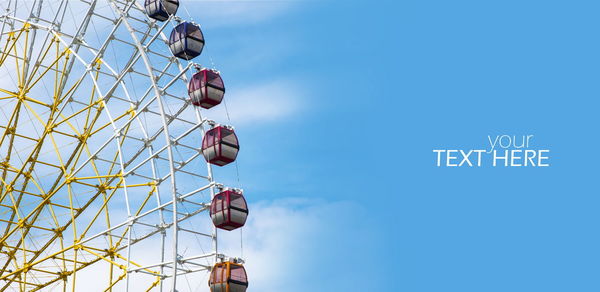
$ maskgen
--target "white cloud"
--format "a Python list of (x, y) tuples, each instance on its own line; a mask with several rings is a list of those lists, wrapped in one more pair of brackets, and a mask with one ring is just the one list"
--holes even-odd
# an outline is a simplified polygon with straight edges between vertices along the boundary
[[(342, 235), (348, 231), (348, 227), (358, 229), (362, 228), (352, 219), (353, 214), (362, 213), (362, 208), (354, 203), (341, 201), (337, 202), (312, 201), (307, 199), (288, 198), (269, 202), (261, 202), (251, 205), (249, 219), (243, 231), (244, 239), (244, 253), (251, 291), (310, 291), (303, 289), (313, 286), (307, 279), (318, 279), (313, 274), (321, 272), (327, 266), (326, 259), (328, 254), (336, 259), (342, 257), (344, 244)], [(222, 243), (223, 251), (230, 255), (235, 255), (239, 248), (239, 231), (234, 231), (219, 237)], [(334, 237), (341, 242), (331, 241)]]
[(244, 88), (228, 90), (225, 97), (225, 103), (208, 111), (204, 112), (208, 118), (213, 119), (219, 122), (225, 123), (226, 114), (225, 110), (226, 106), (233, 125), (242, 125), (260, 122), (272, 122), (287, 118), (296, 113), (302, 109), (302, 104), (301, 100), (304, 94), (303, 89), (295, 81), (287, 80), (279, 80)]

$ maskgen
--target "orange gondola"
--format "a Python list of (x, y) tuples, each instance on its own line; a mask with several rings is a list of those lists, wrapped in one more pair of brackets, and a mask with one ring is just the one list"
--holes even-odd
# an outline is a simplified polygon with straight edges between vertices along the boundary
[(209, 281), (210, 292), (244, 292), (247, 290), (248, 284), (247, 274), (243, 265), (229, 261), (229, 262), (216, 263), (212, 270)]

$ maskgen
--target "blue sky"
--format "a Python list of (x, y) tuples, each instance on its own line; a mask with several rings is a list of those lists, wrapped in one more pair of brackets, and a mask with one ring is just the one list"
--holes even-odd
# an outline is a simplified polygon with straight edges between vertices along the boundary
[[(595, 167), (600, 161), (595, 153), (599, 78), (598, 3), (589, 1), (305, 1), (274, 1), (198, 2), (197, 9), (187, 8), (197, 22), (202, 23), (208, 45), (199, 62), (212, 62), (222, 71), (228, 88), (227, 105), (243, 146), (238, 162), (241, 182), (255, 211), (244, 233), (252, 291), (598, 291), (600, 273), (597, 230), (599, 201)], [(433, 149), (486, 149), (488, 135), (514, 135), (534, 135), (532, 149), (551, 149), (551, 168), (436, 168)], [(231, 169), (218, 173), (234, 181)]]

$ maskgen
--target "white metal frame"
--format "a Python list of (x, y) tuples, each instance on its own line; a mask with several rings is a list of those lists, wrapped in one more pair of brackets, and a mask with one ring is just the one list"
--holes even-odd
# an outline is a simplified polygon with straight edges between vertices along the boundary
[[(206, 259), (213, 263), (223, 257), (218, 252), (217, 229), (213, 227), (211, 231), (182, 228), (180, 223), (208, 210), (211, 202), (200, 203), (188, 199), (203, 191), (209, 191), (211, 199), (219, 185), (214, 181), (211, 165), (206, 163), (206, 176), (184, 169), (197, 159), (204, 161), (198, 145), (185, 145), (184, 139), (190, 135), (204, 135), (205, 127), (209, 121), (205, 120), (198, 109), (194, 110), (195, 121), (189, 121), (179, 116), (191, 103), (186, 99), (173, 94), (169, 89), (177, 83), (188, 84), (186, 73), (198, 64), (191, 62), (182, 62), (176, 58), (151, 49), (155, 42), (168, 42), (164, 30), (181, 20), (174, 15), (162, 24), (141, 16), (144, 12), (143, 6), (133, 0), (105, 0), (116, 14), (116, 18), (95, 12), (99, 1), (93, 0), (79, 0), (78, 5), (88, 6), (87, 13), (81, 18), (75, 35), (65, 34), (61, 29), (67, 13), (67, 7), (76, 1), (68, 0), (55, 1), (56, 12), (53, 19), (42, 19), (41, 12), (44, 0), (34, 0), (26, 19), (19, 14), (21, 7), (17, 0), (9, 0), (6, 11), (0, 17), (2, 23), (0, 41), (11, 31), (15, 31), (21, 25), (28, 23), (32, 25), (34, 34), (32, 41), (39, 42), (41, 32), (45, 32), (44, 44), (52, 37), (56, 37), (65, 48), (71, 48), (72, 58), (68, 67), (81, 66), (86, 69), (85, 73), (94, 80), (94, 73), (114, 77), (114, 84), (107, 86), (95, 83), (98, 96), (102, 97), (109, 120), (115, 119), (109, 105), (112, 98), (129, 103), (136, 112), (127, 122), (118, 126), (112, 121), (112, 136), (72, 173), (76, 174), (86, 169), (93, 160), (103, 160), (99, 153), (116, 143), (124, 185), (123, 190), (128, 219), (85, 238), (78, 243), (83, 244), (109, 235), (117, 237), (116, 231), (129, 226), (126, 238), (127, 243), (118, 249), (127, 251), (127, 273), (125, 290), (129, 292), (131, 275), (150, 268), (159, 269), (161, 279), (171, 279), (169, 287), (163, 287), (163, 281), (160, 282), (159, 291), (177, 291), (177, 278), (185, 274), (210, 271), (212, 264), (206, 264)], [(155, 194), (156, 206), (138, 215), (132, 213), (131, 200), (127, 182), (132, 177), (152, 180), (157, 186)], [(162, 254), (159, 262), (139, 267), (129, 265), (136, 243), (160, 233)], [(211, 250), (205, 253), (182, 257), (178, 239), (182, 232), (210, 238), (212, 243)], [(119, 72), (106, 62), (103, 55), (112, 42), (118, 42), (135, 48), (127, 63), (121, 64), (124, 69)], [(86, 40), (90, 26), (95, 19), (111, 20), (115, 25), (106, 36), (100, 47), (95, 47)], [(184, 193), (178, 192), (178, 178), (182, 175), (191, 176), (206, 182), (200, 187)], [(150, 86), (136, 96), (129, 88), (136, 84), (127, 84), (128, 77), (133, 74), (146, 77)], [(160, 118), (161, 127), (153, 133), (146, 129), (140, 117), (145, 114), (153, 114)], [(137, 140), (145, 143), (130, 157), (125, 156), (120, 143), (127, 139)], [(188, 157), (186, 161), (176, 161), (174, 151), (182, 148), (199, 150), (195, 155)], [(104, 69), (95, 70), (93, 65), (79, 54), (82, 50), (92, 54), (101, 61)], [(188, 129), (176, 137), (171, 136), (172, 122), (188, 125)], [(124, 134), (124, 129), (131, 124), (137, 124), (144, 136)], [(178, 100), (180, 107), (173, 115), (165, 107), (166, 100)], [(181, 203), (197, 205), (195, 210), (189, 213), (182, 213), (178, 208)], [(168, 174), (159, 176), (158, 165), (163, 165), (166, 157), (169, 168)], [(131, 234), (135, 226), (153, 229), (145, 234), (137, 235)], [(148, 223), (142, 220), (157, 213), (161, 222)], [(169, 183), (170, 200), (164, 201), (165, 189), (159, 186)], [(139, 173), (138, 169), (149, 164), (152, 169), (151, 173)], [(119, 27), (126, 27), (129, 36), (118, 33)], [(141, 31), (135, 26), (147, 23), (147, 31)], [(30, 59), (26, 63), (32, 66), (44, 66)], [(134, 65), (142, 63), (146, 71), (139, 71)], [(167, 246), (167, 231), (171, 232), (170, 246)], [(126, 96), (112, 95), (120, 89)], [(157, 146), (160, 135), (164, 141), (163, 146)], [(170, 212), (171, 222), (166, 221), (166, 212)], [(146, 157), (135, 164), (131, 164), (141, 156)], [(61, 108), (61, 112), (68, 106), (66, 102)], [(158, 113), (152, 108), (158, 104)], [(187, 269), (184, 264), (196, 267)], [(176, 67), (177, 74), (170, 73)], [(170, 249), (170, 256), (164, 253)], [(85, 75), (77, 78), (84, 79)]]

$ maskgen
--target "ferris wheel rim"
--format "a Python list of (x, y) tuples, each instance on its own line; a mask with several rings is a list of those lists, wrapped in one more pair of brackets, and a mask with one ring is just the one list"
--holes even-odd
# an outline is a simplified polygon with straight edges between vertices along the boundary
[[(78, 48), (70, 53), (86, 68), (92, 68), (95, 64), (85, 61), (77, 52), (80, 44), (77, 44), (78, 37), (73, 37), (71, 43), (69, 44), (60, 36), (60, 31), (48, 26), (44, 27), (41, 25), (34, 23), (29, 24), (36, 27), (33, 28), (46, 31), (59, 39), (64, 47), (69, 48), (75, 46)], [(110, 62), (105, 61), (102, 55), (103, 50), (100, 49), (94, 52), (98, 57), (98, 63), (102, 63), (114, 76), (119, 76), (115, 82), (113, 87), (121, 87), (126, 94), (126, 98), (138, 109), (140, 101), (133, 101), (130, 97), (125, 81), (121, 79), (124, 75), (119, 74), (118, 72), (111, 67)], [(115, 125), (113, 116), (107, 106), (104, 112), (107, 114), (113, 128), (114, 134), (106, 140), (105, 145), (99, 148), (96, 153), (100, 152), (108, 144), (115, 141), (119, 141), (120, 137), (120, 132), (125, 128), (125, 124), (119, 128)], [(177, 139), (170, 139), (169, 126), (167, 122), (169, 119), (168, 115), (162, 106), (160, 112), (166, 145), (167, 152), (171, 151), (172, 143), (177, 141)], [(177, 185), (174, 167), (175, 161), (171, 152), (169, 156), (170, 168), (170, 175), (173, 196), (173, 201), (175, 208), (173, 212), (176, 213), (176, 201), (181, 197), (177, 197), (177, 193), (176, 189)], [(135, 38), (135, 34), (130, 29), (130, 33), (134, 38), (138, 47), (139, 54), (142, 58), (147, 67), (148, 74), (152, 77), (152, 72), (156, 71), (152, 66), (151, 62), (143, 57), (146, 56), (145, 49), (141, 47), (141, 43)], [(181, 74), (178, 78), (181, 77), (181, 80), (187, 83), (187, 77), (185, 74), (191, 67), (197, 65), (192, 62), (188, 62), (187, 66), (183, 66), (176, 58), (175, 61), (180, 70)], [(197, 108), (194, 110), (197, 121), (197, 127), (189, 129), (192, 131), (198, 128), (204, 133), (205, 132), (204, 127), (207, 120), (203, 119), (199, 110)], [(208, 173), (207, 178), (211, 182), (205, 187), (210, 189), (212, 198), (214, 195), (214, 189), (217, 185), (214, 181), (211, 169), (211, 165), (207, 162)], [(94, 82), (94, 88), (103, 99), (108, 96), (107, 100), (101, 102), (107, 103), (114, 88), (102, 93), (101, 89), (102, 87)], [(154, 86), (155, 96), (151, 99), (157, 99), (159, 105), (162, 105), (164, 96), (159, 90), (159, 88), (151, 77), (153, 88)], [(144, 136), (144, 139), (150, 139), (139, 116), (135, 116), (129, 120), (128, 124), (133, 123), (135, 119), (140, 124), (140, 128)], [(124, 162), (124, 153), (118, 145), (119, 164), (121, 171), (125, 173), (126, 166)], [(154, 38), (158, 38), (160, 36), (163, 41), (166, 41), (166, 37), (162, 31), (166, 27), (168, 22), (165, 22)], [(78, 173), (95, 155), (90, 156), (87, 161), (79, 165), (79, 168), (73, 174)], [(121, 14), (118, 20), (124, 22), (126, 26), (128, 22), (125, 15)], [(154, 156), (155, 152), (150, 148), (144, 146), (143, 149), (148, 149), (150, 157)], [(174, 264), (173, 280), (177, 277), (177, 264)], [(133, 4), (129, 7), (137, 6), (140, 10), (140, 4), (134, 1), (133, 2), (128, 1), (126, 2)], [(173, 258), (173, 263), (176, 263), (178, 254), (175, 248)], [(90, 9), (91, 11), (97, 1), (91, 1)], [(93, 53), (93, 49), (83, 43), (84, 47), (86, 47)], [(112, 6), (116, 6), (116, 1), (109, 1)], [(153, 178), (159, 180), (163, 180), (154, 174)], [(86, 73), (93, 77), (91, 69)], [(216, 245), (215, 243), (215, 259), (217, 258)], [(81, 28), (88, 29), (86, 24), (80, 27)], [(217, 232), (215, 228), (214, 233), (215, 241)], [(30, 23), (26, 20), (22, 20), (22, 23)], [(170, 17), (169, 21), (176, 19), (174, 17)], [(156, 26), (156, 22), (152, 22), (152, 26)], [(86, 238), (85, 241), (90, 240), (94, 238)], [(7, 15), (5, 16), (0, 16), (5, 18), (10, 17)], [(129, 224), (127, 221), (120, 224)], [(127, 205), (130, 200), (126, 198)], [(189, 193), (185, 195), (190, 195), (193, 193)], [(174, 220), (176, 226), (177, 220)], [(125, 187), (124, 193), (127, 192)], [(94, 77), (90, 79), (94, 81)], [(149, 101), (146, 106), (151, 103)], [(131, 213), (129, 209), (127, 213)], [(145, 108), (142, 105), (142, 110)], [(65, 0), (60, 3), (66, 2)], [(147, 94), (143, 97), (146, 98)], [(132, 245), (128, 245), (129, 248)]]

